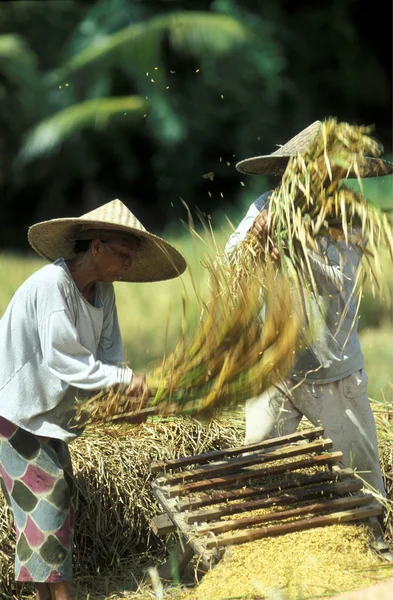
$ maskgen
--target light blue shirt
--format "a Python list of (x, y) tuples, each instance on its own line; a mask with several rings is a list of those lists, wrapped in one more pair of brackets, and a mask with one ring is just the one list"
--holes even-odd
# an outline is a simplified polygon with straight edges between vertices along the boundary
[[(359, 247), (352, 243), (347, 244), (343, 241), (334, 241), (325, 236), (319, 239), (320, 255), (310, 251), (309, 258), (318, 293), (325, 307), (323, 320), (318, 327), (314, 338), (307, 341), (306, 336), (302, 334), (301, 347), (305, 349), (299, 354), (290, 376), (299, 381), (304, 379), (311, 383), (327, 383), (338, 380), (354, 373), (364, 367), (364, 360), (357, 331), (358, 319), (354, 291), (356, 272), (360, 264), (362, 253)], [(260, 210), (268, 207), (268, 199), (272, 192), (267, 192), (257, 199), (250, 207), (246, 215), (228, 241), (225, 252), (230, 255), (236, 245), (245, 238)], [(308, 318), (312, 324), (315, 319), (321, 321), (319, 307), (320, 302), (308, 306)]]
[(56, 438), (69, 442), (80, 432), (69, 427), (69, 421), (74, 415), (73, 407), (76, 395), (81, 391), (89, 393), (120, 383), (129, 384), (132, 376), (132, 370), (121, 368), (124, 358), (115, 302), (114, 290), (111, 284), (97, 283), (96, 288), (96, 301), (94, 307), (83, 297), (72, 278), (64, 260), (59, 258), (55, 263), (45, 266), (27, 279), (16, 292), (0, 322), (0, 415), (24, 429), (38, 435)]

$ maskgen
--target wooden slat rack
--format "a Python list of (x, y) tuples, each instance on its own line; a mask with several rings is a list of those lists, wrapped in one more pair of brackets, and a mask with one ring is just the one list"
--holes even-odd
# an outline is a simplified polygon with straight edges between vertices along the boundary
[(163, 512), (152, 520), (152, 529), (161, 536), (176, 531), (180, 533), (185, 545), (181, 562), (186, 563), (196, 553), (205, 567), (210, 568), (220, 559), (226, 547), (262, 538), (336, 523), (361, 520), (379, 515), (382, 511), (372, 495), (363, 493), (361, 481), (355, 477), (352, 470), (340, 468), (342, 452), (333, 452), (331, 440), (323, 438), (323, 429), (319, 427), (247, 446), (243, 446), (151, 464), (151, 471), (158, 474), (152, 485), (153, 492)]

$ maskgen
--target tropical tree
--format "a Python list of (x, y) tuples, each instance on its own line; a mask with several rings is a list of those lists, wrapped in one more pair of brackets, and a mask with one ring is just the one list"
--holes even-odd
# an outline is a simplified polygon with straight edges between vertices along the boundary
[(359, 120), (365, 107), (372, 107), (388, 122), (389, 88), (385, 75), (372, 53), (366, 52), (355, 30), (351, 13), (352, 0), (332, 0), (329, 7), (300, 5), (293, 11), (285, 0), (212, 0), (184, 2), (180, 0), (102, 0), (90, 4), (73, 1), (2, 2), (0, 8), (0, 81), (0, 120), (4, 134), (0, 142), (0, 190), (4, 206), (1, 242), (18, 244), (25, 237), (23, 226), (29, 221), (84, 211), (117, 195), (131, 204), (147, 226), (159, 229), (171, 218), (177, 218), (183, 209), (179, 197), (209, 213), (218, 207), (244, 206), (270, 184), (258, 178), (243, 181), (233, 167), (238, 158), (272, 150), (276, 144), (317, 118), (334, 115), (344, 120)]

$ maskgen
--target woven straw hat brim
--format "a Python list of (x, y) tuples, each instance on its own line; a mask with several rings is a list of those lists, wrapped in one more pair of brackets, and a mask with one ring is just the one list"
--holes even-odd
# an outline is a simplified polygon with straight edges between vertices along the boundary
[(75, 256), (73, 249), (79, 233), (84, 229), (103, 229), (117, 232), (140, 241), (134, 255), (131, 267), (126, 276), (122, 277), (121, 281), (136, 282), (153, 282), (171, 279), (180, 275), (185, 271), (187, 264), (181, 253), (165, 240), (146, 231), (119, 224), (111, 225), (106, 221), (86, 219), (80, 218), (61, 218), (43, 222), (33, 225), (28, 232), (28, 240), (33, 249), (41, 256), (52, 262), (59, 258), (70, 259)]
[[(236, 168), (239, 172), (247, 174), (263, 175), (282, 176), (284, 173), (292, 154), (278, 155), (275, 153), (270, 155), (258, 156), (246, 159), (236, 164)], [(382, 159), (367, 157), (359, 165), (360, 176), (364, 178), (379, 177), (389, 175), (393, 173), (393, 164)], [(358, 177), (356, 173), (352, 171), (348, 173), (348, 178), (353, 178)]]

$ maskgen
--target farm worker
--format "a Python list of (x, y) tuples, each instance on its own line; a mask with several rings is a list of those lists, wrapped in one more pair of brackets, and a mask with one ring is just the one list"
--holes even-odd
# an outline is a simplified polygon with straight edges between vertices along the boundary
[(15, 580), (36, 582), (38, 600), (69, 600), (71, 595), (68, 583), (72, 578), (72, 541), (75, 515), (74, 498), (75, 489), (68, 445), (78, 433), (72, 426), (73, 406), (77, 392), (91, 393), (118, 383), (124, 385), (126, 395), (140, 398), (142, 405), (150, 395), (145, 378), (122, 366), (125, 360), (117, 315), (113, 282), (153, 282), (177, 277), (187, 268), (183, 256), (167, 242), (148, 232), (120, 200), (114, 200), (78, 218), (58, 218), (33, 225), (28, 232), (29, 242), (36, 252), (52, 262), (29, 277), (16, 292), (0, 322), (0, 477), (4, 494), (13, 512), (16, 532)]
[[(294, 433), (304, 415), (316, 426), (323, 426), (325, 435), (332, 439), (334, 449), (343, 452), (343, 465), (356, 469), (364, 480), (381, 495), (385, 494), (379, 461), (376, 427), (367, 392), (368, 377), (364, 368), (364, 361), (358, 337), (356, 308), (352, 301), (346, 313), (347, 300), (354, 294), (355, 277), (361, 258), (359, 246), (342, 242), (338, 245), (326, 237), (321, 242), (321, 249), (326, 253), (328, 264), (312, 260), (312, 270), (320, 292), (325, 295), (328, 300), (323, 326), (323, 345), (313, 341), (298, 358), (290, 375), (282, 384), (275, 385), (259, 396), (248, 400), (245, 409), (246, 429), (245, 444), (255, 443), (270, 437)], [(282, 176), (291, 155), (304, 152), (320, 130), (321, 124), (318, 120), (271, 154), (245, 159), (235, 166), (241, 173), (260, 174)], [(274, 232), (268, 230), (268, 214), (269, 198), (272, 192), (268, 191), (257, 198), (228, 242), (226, 252), (230, 254), (236, 245), (251, 231), (264, 246), (268, 236), (274, 236)], [(393, 171), (393, 164), (369, 158), (362, 174), (365, 178), (384, 175)], [(272, 258), (277, 258), (278, 252), (271, 244)], [(343, 313), (345, 315), (337, 332), (337, 326)]]

